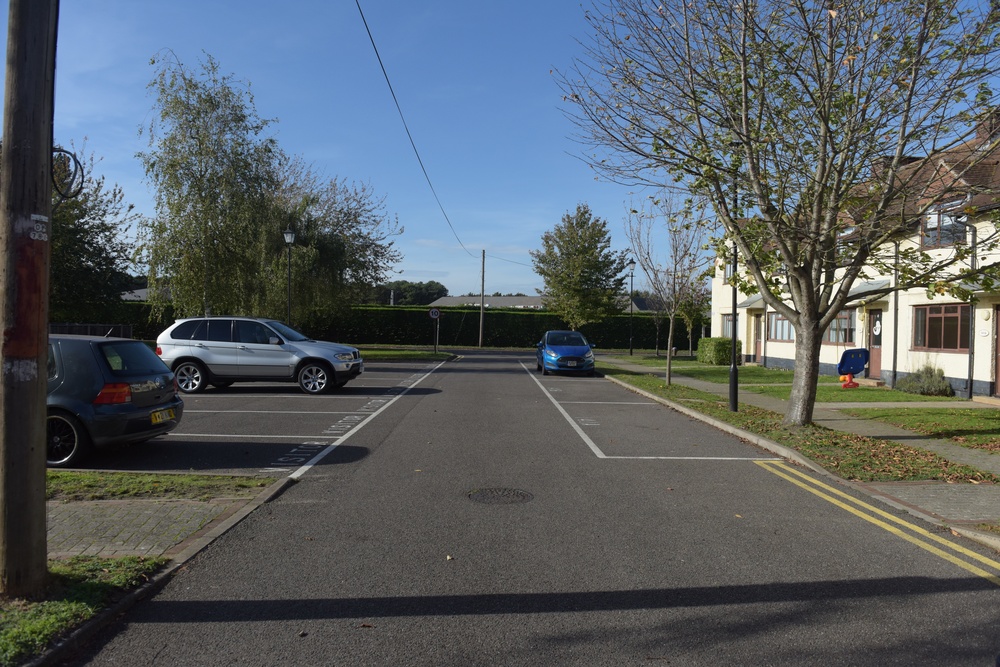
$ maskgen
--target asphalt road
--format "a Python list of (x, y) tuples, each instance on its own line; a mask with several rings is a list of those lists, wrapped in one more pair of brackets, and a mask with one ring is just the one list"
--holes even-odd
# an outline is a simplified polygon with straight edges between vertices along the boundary
[(527, 354), (472, 353), (437, 367), (414, 364), (376, 364), (341, 393), (323, 397), (301, 396), (293, 385), (236, 387), (189, 398), (182, 427), (172, 436), (106, 457), (104, 467), (294, 475), (299, 483), (250, 516), (188, 564), (159, 594), (134, 608), (72, 664), (113, 665), (908, 665), (994, 665), (1000, 649), (1000, 564), (991, 552), (936, 529), (775, 459), (772, 455), (598, 378), (541, 376)]

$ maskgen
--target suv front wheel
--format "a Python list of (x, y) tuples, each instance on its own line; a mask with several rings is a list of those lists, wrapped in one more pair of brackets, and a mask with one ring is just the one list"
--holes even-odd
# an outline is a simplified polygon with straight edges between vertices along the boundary
[(207, 375), (205, 369), (199, 362), (191, 360), (185, 360), (178, 364), (174, 369), (175, 376), (178, 387), (183, 393), (195, 393), (203, 391), (207, 383)]
[(297, 378), (300, 388), (305, 392), (309, 394), (320, 394), (325, 392), (334, 384), (334, 377), (333, 372), (326, 363), (309, 361), (305, 363), (299, 370)]

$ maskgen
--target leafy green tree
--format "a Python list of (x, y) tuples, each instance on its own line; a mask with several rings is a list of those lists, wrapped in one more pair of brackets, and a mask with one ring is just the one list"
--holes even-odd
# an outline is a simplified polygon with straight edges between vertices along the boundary
[(381, 286), (380, 291), (379, 303), (399, 305), (427, 305), (438, 299), (449, 295), (446, 287), (441, 283), (434, 281), (416, 283), (403, 280), (397, 280)]
[[(1000, 238), (994, 225), (982, 223), (976, 251), (990, 261), (974, 262), (970, 243), (955, 245), (950, 253), (926, 252), (919, 243), (895, 244), (914, 235), (917, 221), (958, 201), (979, 203), (966, 180), (994, 163), (1000, 143), (994, 89), (1000, 62), (1000, 11), (995, 2), (878, 0), (819, 3), (812, 0), (764, 1), (604, 0), (586, 15), (594, 34), (583, 55), (560, 81), (587, 150), (587, 160), (605, 179), (660, 188), (668, 182), (708, 199), (724, 232), (717, 238), (719, 255), (730, 262), (734, 243), (741, 266), (734, 279), (744, 293), (760, 293), (767, 307), (792, 323), (795, 334), (795, 374), (785, 424), (802, 425), (812, 421), (823, 333), (851, 300), (873, 300), (893, 291), (922, 288), (966, 298), (976, 289), (991, 289), (1000, 279), (1000, 265), (992, 255)], [(977, 222), (990, 223), (989, 204), (962, 211)], [(871, 281), (885, 274), (899, 276), (886, 288)]]
[[(122, 293), (131, 287), (130, 271), (133, 267), (132, 257), (134, 248), (129, 236), (139, 219), (118, 185), (107, 186), (104, 176), (96, 176), (96, 162), (92, 153), (80, 166), (82, 174), (78, 190), (65, 199), (54, 189), (52, 217), (50, 280), (50, 319), (54, 321), (80, 320), (86, 317), (86, 308), (92, 305), (119, 301)], [(53, 161), (57, 181), (66, 181), (65, 175), (74, 165), (64, 157)]]
[(588, 323), (600, 321), (621, 312), (621, 297), (628, 275), (623, 275), (628, 259), (627, 252), (610, 250), (611, 243), (606, 221), (594, 216), (587, 205), (579, 204), (574, 214), (565, 213), (561, 223), (542, 236), (542, 249), (530, 252), (535, 272), (544, 280), (544, 290), (539, 290), (546, 308), (561, 316), (568, 326), (575, 330)]
[(155, 190), (156, 215), (141, 227), (141, 253), (149, 272), (149, 300), (158, 312), (171, 301), (178, 317), (204, 313), (249, 313), (259, 310), (270, 277), (261, 273), (262, 263), (273, 250), (273, 237), (282, 229), (274, 199), (279, 181), (278, 166), (282, 157), (274, 139), (263, 134), (271, 122), (257, 116), (249, 86), (221, 73), (218, 63), (208, 55), (197, 73), (188, 69), (170, 52), (163, 52), (151, 61), (157, 71), (149, 87), (156, 97), (152, 119), (146, 129), (150, 149), (138, 155)]

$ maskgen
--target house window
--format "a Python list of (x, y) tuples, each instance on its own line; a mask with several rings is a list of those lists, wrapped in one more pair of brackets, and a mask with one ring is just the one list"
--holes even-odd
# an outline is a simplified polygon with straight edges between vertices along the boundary
[(768, 314), (768, 331), (767, 336), (768, 340), (779, 341), (794, 341), (794, 328), (788, 320), (779, 314), (774, 312)]
[(722, 314), (722, 337), (727, 338), (731, 338), (733, 334), (733, 316), (730, 314)]
[(853, 344), (855, 341), (855, 311), (851, 310), (847, 311), (842, 311), (830, 325), (824, 334), (823, 341), (827, 343), (848, 344)]
[(914, 308), (914, 327), (913, 348), (941, 351), (968, 351), (971, 326), (971, 306), (954, 304), (950, 305), (918, 306)]
[(922, 230), (922, 247), (927, 248), (944, 247), (966, 242), (967, 216), (963, 214), (936, 212), (930, 212), (924, 220)]

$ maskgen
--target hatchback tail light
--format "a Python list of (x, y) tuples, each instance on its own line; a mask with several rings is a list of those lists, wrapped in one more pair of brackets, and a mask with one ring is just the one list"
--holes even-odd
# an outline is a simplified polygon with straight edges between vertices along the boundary
[(155, 353), (159, 356), (162, 356), (162, 350), (161, 346), (157, 345), (155, 349)]
[(107, 383), (92, 402), (96, 405), (118, 404), (131, 403), (132, 399), (131, 386), (127, 383)]

